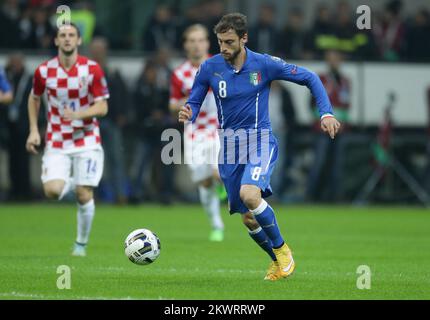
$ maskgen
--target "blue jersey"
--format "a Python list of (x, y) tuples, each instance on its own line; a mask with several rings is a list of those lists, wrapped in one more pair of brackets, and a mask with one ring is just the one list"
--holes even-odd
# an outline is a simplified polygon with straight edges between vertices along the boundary
[(0, 68), (0, 91), (4, 93), (7, 93), (11, 91), (11, 87), (8, 81), (5, 73), (3, 69)]
[[(189, 99), (187, 103), (191, 108), (193, 113), (191, 121), (195, 121), (199, 113), (201, 105), (205, 98), (209, 88), (213, 91), (216, 101), (220, 126), (224, 131), (237, 132), (245, 130), (249, 136), (263, 136), (262, 132), (270, 132), (268, 141), (248, 139), (242, 140), (233, 136), (235, 146), (243, 142), (247, 144), (244, 152), (235, 148), (230, 163), (228, 148), (221, 149), (219, 161), (219, 172), (227, 191), (231, 213), (239, 212), (245, 213), (250, 211), (241, 200), (240, 191), (242, 185), (255, 185), (261, 189), (263, 198), (272, 195), (270, 183), (270, 178), (278, 156), (278, 148), (276, 139), (271, 133), (271, 126), (269, 118), (269, 95), (271, 82), (275, 80), (284, 80), (307, 86), (315, 98), (318, 108), (321, 117), (334, 114), (326, 92), (318, 76), (313, 72), (301, 67), (287, 63), (279, 58), (264, 54), (256, 53), (246, 48), (246, 59), (241, 70), (236, 70), (219, 54), (209, 59), (202, 64), (196, 76)], [(225, 147), (226, 141), (222, 139), (221, 148)], [(252, 158), (258, 161), (249, 160)]]
[(307, 86), (316, 100), (320, 116), (333, 113), (332, 107), (324, 87), (319, 78), (315, 73), (305, 68), (290, 64), (279, 58), (254, 52), (246, 48), (246, 60), (241, 70), (237, 71), (219, 54), (205, 61), (201, 66), (196, 76), (188, 102), (192, 110), (193, 114), (191, 121), (196, 121), (201, 105), (205, 98), (209, 88), (213, 90), (216, 100), (219, 121), (221, 129), (243, 129), (247, 130), (254, 129), (271, 129), (269, 117), (269, 94), (271, 82), (275, 80), (284, 80)]

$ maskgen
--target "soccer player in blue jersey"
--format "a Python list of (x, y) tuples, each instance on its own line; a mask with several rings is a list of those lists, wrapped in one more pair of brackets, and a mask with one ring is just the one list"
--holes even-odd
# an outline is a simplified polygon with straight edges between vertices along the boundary
[[(179, 122), (195, 121), (207, 92), (211, 88), (215, 95), (220, 126), (221, 150), (219, 160), (219, 170), (228, 194), (230, 214), (240, 213), (251, 237), (272, 259), (264, 280), (276, 280), (288, 277), (295, 270), (295, 264), (290, 250), (280, 232), (273, 209), (264, 199), (272, 194), (270, 179), (277, 158), (278, 150), (276, 138), (271, 133), (268, 102), (271, 82), (275, 80), (284, 80), (307, 86), (315, 98), (321, 119), (321, 128), (334, 139), (340, 127), (340, 123), (334, 118), (331, 104), (319, 77), (313, 72), (301, 67), (287, 63), (279, 58), (253, 52), (246, 47), (247, 39), (247, 17), (238, 13), (231, 13), (224, 16), (214, 28), (220, 48), (221, 53), (205, 61), (200, 67), (195, 79), (189, 99), (179, 114)], [(230, 161), (229, 149), (225, 147), (226, 131), (233, 132), (233, 146), (243, 145), (243, 131), (248, 141), (245, 149), (234, 150), (234, 161)]]

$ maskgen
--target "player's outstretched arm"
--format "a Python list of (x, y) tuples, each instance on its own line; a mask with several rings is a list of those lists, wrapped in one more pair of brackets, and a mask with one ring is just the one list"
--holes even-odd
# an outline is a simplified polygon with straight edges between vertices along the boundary
[(340, 128), (340, 123), (335, 118), (333, 114), (333, 109), (326, 91), (318, 75), (315, 73), (305, 68), (295, 65), (286, 63), (285, 61), (276, 57), (266, 56), (267, 67), (269, 76), (271, 80), (284, 80), (308, 87), (315, 99), (321, 119), (321, 127), (323, 131), (329, 134), (332, 139), (334, 139)]
[(318, 75), (315, 73), (306, 69), (302, 68), (304, 73), (305, 84), (309, 89), (317, 102), (318, 110), (321, 117), (320, 128), (332, 138), (333, 140), (338, 133), (341, 126), (340, 122), (335, 118), (333, 114), (333, 110), (328, 96), (326, 91)]
[(40, 97), (35, 96), (31, 93), (28, 99), (28, 111), (29, 121), (30, 129), (29, 127), (30, 132), (28, 138), (26, 142), (26, 147), (27, 151), (33, 154), (37, 154), (38, 152), (36, 148), (40, 145), (41, 139), (38, 127), (38, 118), (40, 107)]
[(90, 119), (96, 117), (103, 117), (107, 115), (108, 111), (108, 106), (107, 101), (105, 98), (94, 103), (90, 108), (83, 110), (74, 111), (70, 108), (69, 107), (65, 107), (63, 116), (65, 120), (70, 121), (75, 120), (79, 120)]
[(181, 81), (178, 77), (174, 71), (173, 73), (170, 80), (170, 87), (169, 108), (170, 112), (175, 116), (178, 116), (178, 114), (181, 109), (186, 103), (189, 97), (189, 95), (185, 95), (183, 91), (183, 81)]
[(209, 89), (209, 85), (210, 71), (206, 60), (200, 67), (196, 75), (191, 91), (189, 99), (186, 103), (186, 107), (181, 108), (181, 112), (185, 112), (184, 108), (189, 110), (191, 116), (188, 120), (194, 122), (198, 115), (200, 111), (201, 106), (206, 96)]

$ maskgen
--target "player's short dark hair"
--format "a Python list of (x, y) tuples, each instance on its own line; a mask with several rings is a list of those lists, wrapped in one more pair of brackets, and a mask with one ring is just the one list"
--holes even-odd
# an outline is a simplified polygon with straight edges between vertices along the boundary
[[(67, 26), (71, 26), (75, 28), (77, 31), (78, 38), (82, 37), (81, 36), (81, 34), (80, 30), (76, 24), (72, 22), (71, 22), (67, 24)], [(56, 28), (56, 32), (55, 35), (57, 38), (61, 27), (66, 26), (66, 24), (63, 25), (60, 25), (60, 26)]]
[(230, 30), (234, 30), (239, 37), (241, 38), (248, 33), (248, 28), (247, 17), (240, 13), (231, 13), (223, 16), (216, 26), (215, 25), (214, 30), (215, 34), (228, 32)]

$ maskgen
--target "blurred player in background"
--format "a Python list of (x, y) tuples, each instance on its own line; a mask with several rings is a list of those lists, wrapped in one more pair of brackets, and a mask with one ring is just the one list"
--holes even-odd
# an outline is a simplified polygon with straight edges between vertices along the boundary
[[(217, 133), (218, 125), (217, 109), (213, 93), (210, 90), (202, 103), (201, 110), (196, 120), (194, 125), (186, 125), (185, 130), (185, 152), (186, 162), (190, 167), (192, 181), (198, 185), (199, 195), (202, 204), (211, 221), (212, 231), (209, 238), (212, 241), (222, 241), (224, 237), (223, 233), (224, 227), (220, 212), (220, 201), (217, 190), (220, 183), (220, 179), (217, 166), (217, 157), (219, 150), (219, 139)], [(203, 62), (209, 58), (209, 35), (207, 30), (203, 25), (195, 24), (186, 29), (183, 36), (185, 50), (187, 59), (184, 63), (174, 70), (171, 79), (170, 106), (170, 110), (177, 113), (187, 100), (189, 96), (198, 68)], [(193, 155), (198, 157), (198, 153), (203, 154), (203, 158), (196, 159)]]
[(48, 101), (48, 125), (45, 139), (46, 144), (42, 161), (42, 179), (45, 196), (51, 199), (61, 200), (70, 191), (75, 190), (78, 204), (77, 223), (77, 236), (72, 255), (77, 256), (85, 256), (87, 244), (95, 211), (94, 196), (93, 189), (98, 186), (103, 172), (104, 154), (101, 144), (99, 125), (96, 118), (105, 116), (108, 111), (107, 100), (109, 96), (106, 79), (100, 66), (95, 62), (78, 54), (78, 48), (82, 41), (79, 30), (74, 24), (61, 26), (57, 31), (55, 44), (58, 48), (58, 56), (41, 64), (35, 71), (32, 92), (28, 99), (28, 110), (30, 126), (30, 132), (26, 145), (27, 150), (34, 154), (38, 153), (37, 148), (41, 143), (37, 120), (40, 108), (41, 97), (46, 90)]
[(8, 80), (6, 74), (2, 68), (0, 68), (0, 104), (2, 105), (6, 105), (10, 104), (13, 100), (13, 96), (12, 89)]
[[(232, 138), (237, 139), (237, 131), (246, 132), (247, 144), (246, 152), (241, 152), (244, 148), (235, 149), (234, 162), (229, 161), (228, 148), (223, 151), (220, 158), (219, 172), (227, 190), (231, 215), (237, 212), (242, 213), (242, 219), (252, 238), (260, 247), (268, 253), (272, 260), (265, 278), (272, 281), (287, 277), (295, 270), (295, 264), (291, 252), (280, 232), (273, 209), (264, 199), (272, 194), (270, 178), (278, 156), (277, 139), (272, 135), (268, 104), (271, 81), (284, 80), (307, 86), (315, 97), (321, 121), (321, 127), (333, 140), (341, 124), (334, 118), (332, 107), (326, 92), (318, 76), (313, 72), (301, 67), (287, 63), (279, 58), (253, 52), (245, 46), (248, 40), (247, 19), (243, 14), (226, 14), (213, 29), (217, 35), (221, 53), (205, 61), (200, 67), (195, 79), (189, 99), (179, 113), (179, 122), (195, 121), (198, 116), (204, 99), (210, 87), (215, 95), (221, 129), (235, 132)], [(268, 133), (269, 137), (258, 142), (258, 137)], [(224, 135), (222, 142), (225, 146)], [(251, 136), (256, 136), (255, 141)], [(246, 163), (241, 162), (245, 159)]]
[[(8, 117), (8, 105), (13, 102), (13, 92), (10, 84), (7, 78), (7, 76), (3, 69), (0, 66), (0, 150), (3, 146), (6, 146), (9, 139), (7, 129), (7, 124), (6, 120)], [(4, 198), (0, 189), (0, 199)]]

